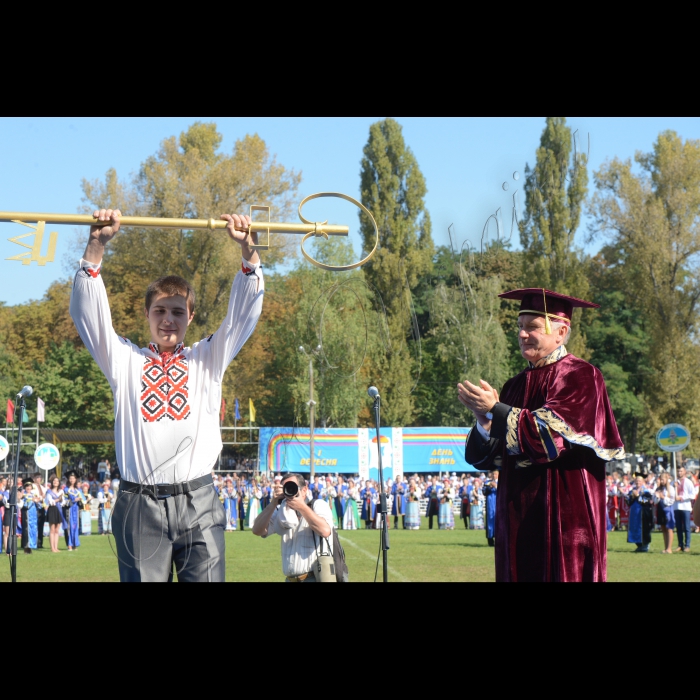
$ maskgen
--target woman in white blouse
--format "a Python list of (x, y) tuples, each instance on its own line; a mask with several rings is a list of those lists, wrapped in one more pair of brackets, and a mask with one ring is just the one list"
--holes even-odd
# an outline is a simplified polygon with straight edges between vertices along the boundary
[(343, 517), (343, 530), (359, 529), (359, 512), (357, 504), (360, 499), (359, 490), (356, 486), (354, 480), (350, 479), (348, 483), (348, 489), (346, 495), (345, 511)]
[(59, 552), (58, 545), (61, 527), (66, 525), (63, 516), (62, 509), (65, 497), (64, 492), (61, 488), (60, 484), (60, 480), (57, 476), (53, 476), (50, 481), (50, 487), (46, 489), (44, 498), (45, 502), (48, 507), (46, 517), (46, 519), (49, 524), (49, 539), (51, 551), (55, 553)]
[(654, 500), (657, 510), (657, 522), (661, 525), (664, 541), (665, 548), (662, 553), (672, 554), (673, 537), (675, 525), (675, 521), (673, 508), (675, 501), (675, 490), (671, 483), (670, 477), (667, 473), (663, 473), (659, 476), (658, 483), (654, 496)]

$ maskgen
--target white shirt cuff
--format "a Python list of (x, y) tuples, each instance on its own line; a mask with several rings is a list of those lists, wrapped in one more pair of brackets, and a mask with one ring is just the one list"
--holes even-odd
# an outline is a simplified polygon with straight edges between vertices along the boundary
[(477, 429), (479, 433), (484, 439), (489, 440), (490, 440), (490, 432), (485, 430), (485, 428), (479, 423), (477, 423)]
[(242, 266), (243, 268), (247, 268), (249, 270), (256, 270), (261, 266), (261, 262), (260, 261), (257, 263), (253, 263), (249, 261), (242, 257)]
[(81, 258), (79, 262), (79, 269), (83, 269), (83, 268), (87, 267), (91, 269), (97, 269), (101, 268), (102, 262), (97, 263), (93, 263), (88, 261), (83, 258)]

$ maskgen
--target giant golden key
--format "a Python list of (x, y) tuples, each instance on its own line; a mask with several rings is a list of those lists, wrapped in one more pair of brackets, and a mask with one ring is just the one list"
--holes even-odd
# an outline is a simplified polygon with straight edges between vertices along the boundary
[[(352, 270), (369, 262), (376, 252), (379, 240), (378, 228), (370, 211), (358, 201), (342, 193), (324, 192), (307, 196), (299, 203), (298, 212), (301, 223), (270, 222), (270, 206), (250, 205), (251, 225), (245, 230), (248, 234), (255, 233), (267, 234), (266, 242), (249, 246), (256, 249), (267, 250), (270, 246), (270, 234), (280, 233), (291, 234), (302, 234), (301, 251), (306, 260), (323, 270), (336, 271)], [(308, 254), (303, 244), (311, 237), (348, 236), (349, 226), (328, 224), (327, 221), (313, 222), (302, 216), (302, 208), (307, 201), (324, 197), (341, 198), (357, 206), (368, 216), (375, 230), (375, 243), (373, 249), (364, 259), (350, 265), (336, 266), (321, 263)], [(12, 242), (30, 250), (6, 259), (21, 261), (24, 266), (36, 262), (40, 267), (54, 260), (58, 234), (51, 231), (46, 255), (41, 255), (43, 236), (46, 224), (58, 224), (100, 226), (107, 226), (110, 222), (101, 221), (90, 215), (0, 211), (0, 222), (11, 222), (30, 227), (33, 231), (8, 239)], [(148, 227), (186, 229), (226, 229), (228, 221), (213, 218), (203, 219), (120, 216), (120, 227)], [(266, 213), (267, 221), (253, 220), (255, 213)], [(35, 235), (32, 245), (25, 244), (18, 239)]]

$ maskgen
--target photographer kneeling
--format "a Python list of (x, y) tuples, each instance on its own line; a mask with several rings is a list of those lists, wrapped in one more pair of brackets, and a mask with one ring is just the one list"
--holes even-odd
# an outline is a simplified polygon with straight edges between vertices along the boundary
[(288, 474), (280, 484), (275, 484), (270, 504), (257, 516), (252, 528), (253, 534), (265, 538), (272, 534), (280, 534), (283, 571), (287, 582), (316, 582), (315, 567), (321, 538), (328, 538), (328, 542), (332, 542), (332, 513), (327, 503), (322, 500), (314, 500), (312, 509), (306, 502), (308, 491), (305, 480), (300, 474)]

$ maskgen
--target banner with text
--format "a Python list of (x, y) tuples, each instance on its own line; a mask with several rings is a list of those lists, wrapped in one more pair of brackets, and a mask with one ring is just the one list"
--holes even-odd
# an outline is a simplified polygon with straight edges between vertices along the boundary
[[(399, 474), (410, 474), (424, 472), (471, 472), (478, 471), (464, 460), (465, 443), (470, 428), (414, 428), (381, 428), (380, 433), (380, 446), (385, 479), (394, 478)], [(317, 429), (314, 434), (314, 465), (316, 473), (358, 474), (363, 478), (378, 479), (379, 454), (376, 429), (361, 428), (357, 429)], [(309, 429), (275, 428), (261, 427), (260, 432), (259, 453), (260, 469), (277, 472), (310, 472)]]

